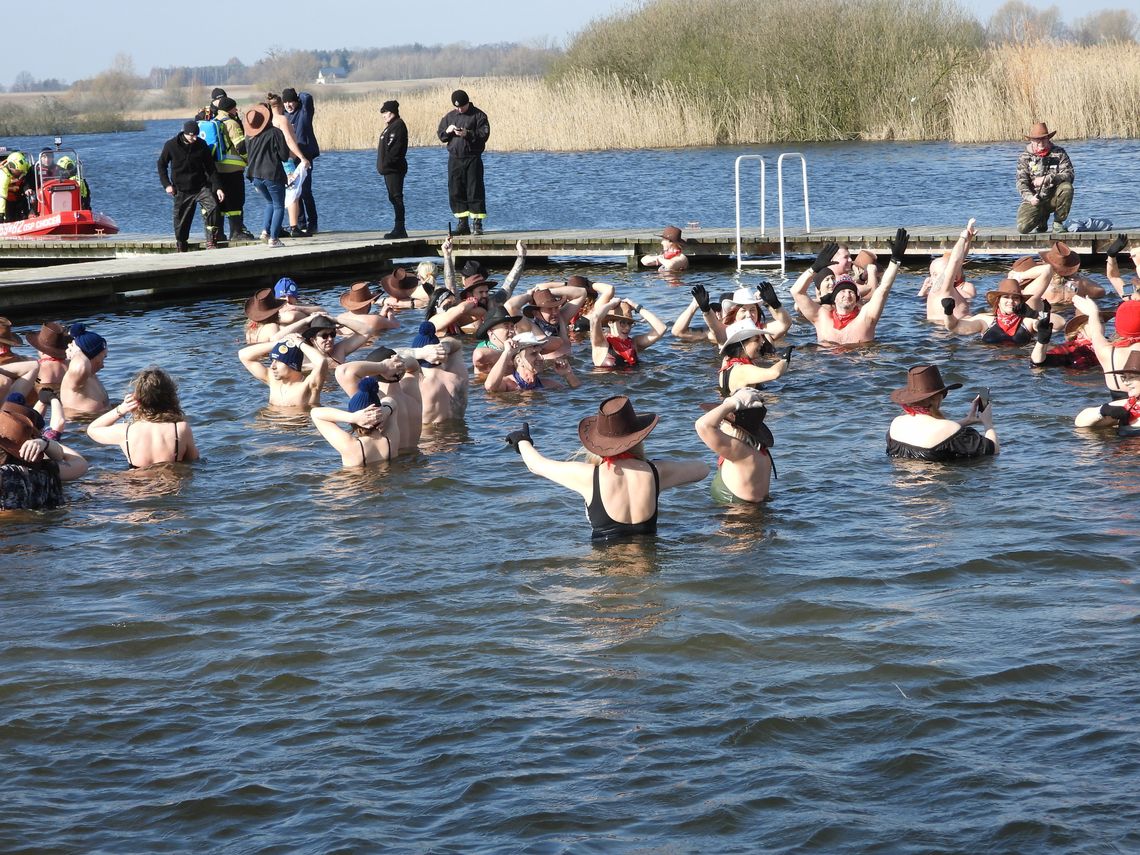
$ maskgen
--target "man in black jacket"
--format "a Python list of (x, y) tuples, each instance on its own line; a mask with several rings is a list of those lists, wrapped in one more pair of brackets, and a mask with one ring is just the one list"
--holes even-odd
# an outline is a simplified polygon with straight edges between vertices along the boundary
[(381, 105), (381, 115), (387, 125), (380, 135), (377, 152), (377, 171), (384, 178), (390, 202), (394, 210), (394, 228), (384, 235), (384, 239), (399, 239), (408, 237), (405, 227), (405, 208), (403, 194), (404, 179), (408, 169), (406, 156), (408, 144), (408, 132), (404, 122), (399, 115), (399, 103), (395, 100), (388, 100)]
[(189, 234), (197, 205), (202, 207), (206, 225), (206, 249), (217, 249), (217, 229), (214, 216), (218, 203), (224, 200), (225, 196), (220, 184), (213, 157), (208, 146), (198, 138), (199, 128), (195, 121), (187, 120), (180, 133), (165, 143), (157, 163), (158, 174), (167, 194), (174, 198), (173, 225), (179, 253), (187, 251)]
[(448, 183), (451, 208), (459, 223), (456, 234), (483, 234), (483, 222), (486, 216), (485, 190), (482, 157), (490, 132), (487, 115), (473, 104), (464, 90), (456, 90), (451, 97), (454, 108), (442, 118), (438, 127), (438, 137), (449, 148)]

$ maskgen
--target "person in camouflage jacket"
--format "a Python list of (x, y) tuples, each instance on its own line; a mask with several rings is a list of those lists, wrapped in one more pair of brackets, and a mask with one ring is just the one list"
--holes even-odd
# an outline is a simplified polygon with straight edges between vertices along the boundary
[(1017, 188), (1022, 200), (1017, 213), (1017, 226), (1019, 233), (1046, 232), (1050, 213), (1054, 216), (1053, 232), (1066, 232), (1064, 222), (1068, 217), (1073, 198), (1074, 169), (1066, 150), (1051, 143), (1056, 131), (1050, 132), (1045, 122), (1037, 122), (1026, 137), (1028, 143), (1018, 159), (1017, 170)]

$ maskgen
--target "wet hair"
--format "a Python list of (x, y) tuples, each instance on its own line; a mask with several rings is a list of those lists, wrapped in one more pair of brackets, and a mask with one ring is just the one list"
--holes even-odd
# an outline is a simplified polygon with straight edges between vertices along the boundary
[(140, 420), (164, 423), (178, 422), (184, 420), (184, 415), (181, 409), (176, 384), (166, 372), (157, 367), (149, 367), (140, 372), (132, 382), (132, 390), (138, 403), (137, 415)]

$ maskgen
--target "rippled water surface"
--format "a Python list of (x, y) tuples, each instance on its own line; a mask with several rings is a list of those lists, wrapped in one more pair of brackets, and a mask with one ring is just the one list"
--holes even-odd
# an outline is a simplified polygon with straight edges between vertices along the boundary
[[(239, 366), (242, 297), (90, 310), (85, 320), (111, 342), (104, 382), (119, 396), (135, 370), (156, 362), (176, 376), (206, 461), (185, 469), (129, 473), (117, 451), (71, 437), (94, 464), (63, 510), (0, 519), (0, 757), (0, 850), (15, 852), (501, 852), (1130, 852), (1140, 850), (1137, 528), (1140, 441), (1073, 429), (1073, 414), (1106, 396), (1096, 376), (1030, 370), (1025, 355), (954, 338), (924, 323), (917, 268), (900, 276), (874, 345), (838, 352), (819, 350), (801, 322), (791, 372), (766, 392), (780, 478), (763, 508), (713, 506), (706, 482), (666, 493), (655, 543), (594, 548), (579, 498), (529, 474), (501, 437), (526, 418), (542, 451), (563, 458), (576, 450), (576, 421), (619, 390), (662, 419), (648, 443), (651, 456), (711, 459), (692, 431), (700, 402), (713, 400), (716, 358), (710, 347), (667, 340), (650, 350), (637, 374), (592, 374), (580, 344), (581, 390), (489, 398), (473, 387), (466, 425), (426, 433), (419, 454), (370, 473), (345, 471), (308, 422), (268, 413), (265, 392)], [(649, 225), (670, 219), (728, 224), (732, 203), (702, 185), (696, 213), (679, 215), (657, 176), (688, 170), (699, 179), (736, 154), (714, 152), (494, 157), (503, 226)], [(943, 469), (886, 459), (884, 430), (897, 411), (887, 398), (910, 364), (932, 360), (967, 387), (949, 398), (951, 414), (964, 414), (972, 388), (991, 387), (1003, 454), (975, 464)], [(886, 145), (833, 150), (835, 168), (866, 173), (880, 209), (869, 213), (853, 177), (853, 221), (892, 226), (907, 200), (891, 184), (906, 173), (869, 162), (967, 156), (983, 162), (986, 149)], [(606, 279), (671, 320), (699, 281), (716, 293), (738, 284), (726, 270), (693, 270), (678, 288), (649, 273), (568, 266), (527, 270), (523, 286), (579, 270)], [(959, 193), (947, 203), (928, 194), (907, 220), (956, 223), (975, 213)], [(594, 200), (574, 214), (543, 212), (533, 197)], [(329, 165), (354, 159), (370, 193), (381, 196), (366, 153), (341, 153)], [(332, 309), (340, 289), (301, 281), (305, 294)], [(353, 225), (332, 194), (323, 195), (330, 229)], [(407, 343), (418, 319), (407, 317), (386, 343)], [(997, 267), (972, 271), (981, 292), (997, 283)]]

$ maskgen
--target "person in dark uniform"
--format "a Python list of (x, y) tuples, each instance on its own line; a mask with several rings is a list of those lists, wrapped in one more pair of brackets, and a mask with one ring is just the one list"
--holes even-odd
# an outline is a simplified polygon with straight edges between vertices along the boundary
[(399, 239), (408, 237), (405, 227), (405, 209), (403, 193), (404, 178), (408, 170), (406, 154), (408, 146), (408, 134), (406, 125), (399, 115), (399, 103), (395, 99), (383, 102), (380, 113), (386, 124), (379, 138), (377, 153), (377, 171), (384, 178), (390, 202), (394, 211), (394, 225), (392, 230), (384, 235), (384, 239)]
[(451, 209), (459, 222), (456, 234), (482, 234), (486, 210), (484, 176), (482, 157), (490, 132), (488, 116), (472, 104), (465, 90), (455, 90), (451, 97), (454, 108), (442, 118), (438, 127), (438, 138), (448, 147), (448, 184)]
[(189, 232), (197, 209), (201, 205), (206, 223), (206, 249), (217, 248), (217, 228), (214, 217), (218, 203), (226, 199), (218, 177), (214, 159), (208, 147), (200, 138), (197, 121), (189, 120), (184, 123), (181, 133), (166, 142), (157, 162), (158, 174), (167, 194), (174, 198), (173, 223), (178, 252), (187, 252)]

